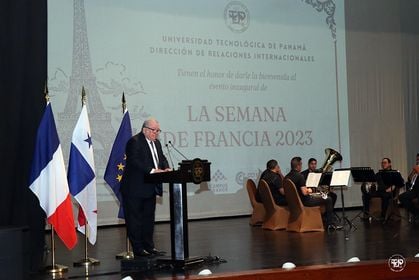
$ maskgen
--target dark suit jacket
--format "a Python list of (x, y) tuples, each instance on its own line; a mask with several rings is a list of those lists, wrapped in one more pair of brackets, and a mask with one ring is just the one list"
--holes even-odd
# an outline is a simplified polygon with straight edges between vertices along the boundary
[[(145, 174), (149, 174), (154, 167), (154, 164), (152, 154), (144, 134), (141, 132), (134, 136), (127, 142), (126, 149), (126, 165), (121, 183), (121, 193), (124, 195), (146, 198), (152, 197), (156, 195), (162, 195), (162, 184), (153, 184), (145, 183), (144, 180)], [(156, 148), (159, 160), (159, 168), (164, 169), (169, 167), (167, 160), (162, 151), (161, 141), (157, 140), (154, 143)]]
[(309, 172), (310, 172), (309, 169), (305, 169), (305, 170), (301, 172), (301, 175), (303, 175), (304, 179), (307, 180)]

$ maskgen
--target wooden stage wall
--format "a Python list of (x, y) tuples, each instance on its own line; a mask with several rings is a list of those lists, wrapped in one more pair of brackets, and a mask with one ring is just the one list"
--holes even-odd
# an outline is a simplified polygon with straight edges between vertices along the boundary
[(363, 279), (380, 280), (419, 280), (419, 260), (411, 259), (407, 259), (405, 268), (399, 272), (395, 272), (391, 271), (386, 260), (376, 261), (367, 261), (355, 263), (349, 263), (325, 265), (317, 265), (302, 267), (298, 267), (292, 270), (279, 269), (269, 269), (217, 274), (206, 276), (190, 276), (182, 277), (182, 279), (209, 279), (236, 280), (274, 280), (278, 279), (285, 280), (305, 279), (316, 280), (324, 279), (331, 280), (359, 280)]

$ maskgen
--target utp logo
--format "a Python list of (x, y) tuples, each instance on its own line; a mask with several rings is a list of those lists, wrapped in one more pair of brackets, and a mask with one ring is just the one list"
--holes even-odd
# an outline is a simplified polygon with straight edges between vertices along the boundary
[(241, 33), (245, 31), (248, 27), (250, 23), (250, 16), (249, 11), (245, 5), (238, 1), (232, 1), (227, 4), (227, 5), (224, 11), (224, 19), (227, 26), (230, 30), (236, 33)]
[(404, 257), (403, 256), (399, 254), (394, 254), (396, 255), (392, 255), (388, 260), (388, 265), (392, 272), (399, 272), (403, 271), (406, 265), (406, 261)]

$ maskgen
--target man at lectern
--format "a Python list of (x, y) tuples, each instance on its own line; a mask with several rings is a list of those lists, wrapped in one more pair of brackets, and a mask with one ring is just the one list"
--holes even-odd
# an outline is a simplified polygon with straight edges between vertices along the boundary
[[(372, 185), (369, 187), (363, 184), (361, 187), (363, 204), (364, 218), (368, 218), (369, 216), (370, 201), (372, 197), (377, 197), (381, 198), (381, 215), (380, 219), (384, 220), (389, 204), (393, 196), (392, 192), (395, 190), (395, 186), (386, 186), (383, 181), (383, 180), (379, 171), (376, 175), (377, 185)], [(381, 162), (381, 172), (390, 171), (392, 170), (391, 161), (389, 158), (383, 158)]]
[(328, 196), (324, 198), (312, 194), (312, 190), (306, 186), (306, 182), (302, 174), (300, 173), (302, 169), (302, 162), (301, 157), (294, 157), (291, 161), (291, 171), (284, 177), (291, 180), (295, 185), (302, 202), (304, 206), (310, 207), (317, 206), (325, 205), (326, 211), (326, 224), (328, 229), (333, 229), (337, 230), (342, 229), (342, 226), (334, 223), (333, 203), (332, 198)]
[[(276, 204), (282, 206), (287, 205), (282, 184), (283, 177), (284, 177), (277, 161), (272, 159), (267, 162), (266, 166), (266, 170), (261, 174), (260, 180), (265, 180), (268, 185), (271, 192), (273, 198)], [(256, 199), (258, 202), (262, 202), (260, 196), (258, 188), (256, 195)]]
[(157, 120), (150, 118), (143, 123), (141, 132), (135, 135), (127, 142), (126, 149), (126, 165), (121, 183), (121, 189), (122, 199), (128, 236), (133, 248), (134, 255), (145, 257), (162, 253), (155, 248), (153, 240), (156, 202), (156, 195), (162, 196), (162, 184), (153, 184), (144, 182), (145, 174), (169, 171), (169, 165), (167, 160), (163, 153), (160, 141), (158, 140), (158, 136), (161, 131), (160, 126)]

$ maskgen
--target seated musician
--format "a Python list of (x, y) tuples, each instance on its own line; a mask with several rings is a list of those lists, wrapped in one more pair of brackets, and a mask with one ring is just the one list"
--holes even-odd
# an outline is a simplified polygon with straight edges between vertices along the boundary
[(413, 201), (415, 199), (419, 199), (419, 153), (417, 156), (417, 160), (416, 164), (413, 168), (411, 173), (408, 179), (407, 190), (399, 196), (399, 200), (402, 206), (408, 210), (413, 216), (412, 222), (417, 223), (419, 222), (419, 210), (415, 205)]
[[(287, 205), (282, 184), (283, 177), (284, 177), (279, 166), (278, 162), (272, 159), (267, 162), (266, 166), (266, 170), (261, 174), (260, 180), (265, 180), (269, 187), (273, 198), (276, 204), (282, 206)], [(258, 188), (256, 196), (256, 200), (261, 203), (260, 193)]]
[(312, 192), (311, 189), (306, 187), (306, 183), (304, 178), (301, 173), (302, 165), (301, 157), (294, 157), (291, 161), (291, 171), (284, 177), (289, 179), (293, 182), (296, 187), (297, 191), (304, 206), (311, 207), (316, 206), (325, 205), (326, 211), (325, 213), (326, 217), (326, 221), (327, 229), (342, 229), (342, 226), (338, 225), (334, 223), (333, 207), (333, 203), (332, 198), (328, 196), (325, 198), (318, 196), (311, 195)]
[[(314, 172), (319, 172), (319, 169), (317, 169), (317, 160), (314, 158), (310, 158), (308, 161), (308, 168), (305, 170), (301, 172), (301, 173), (306, 181), (308, 177), (308, 175), (309, 173)], [(320, 188), (327, 188), (327, 196), (330, 196), (333, 202), (333, 206), (334, 208), (337, 199), (337, 195), (331, 190), (329, 186), (320, 186)], [(316, 191), (316, 189), (311, 190), (314, 191)]]
[(301, 172), (301, 173), (306, 181), (307, 180), (308, 174), (312, 172), (316, 172), (317, 168), (317, 160), (314, 158), (310, 158), (308, 161), (308, 168)]
[[(379, 171), (376, 175), (377, 184), (372, 184), (374, 185), (368, 186), (365, 182), (361, 187), (362, 192), (363, 210), (364, 214), (363, 219), (369, 219), (369, 213), (370, 201), (372, 197), (381, 197), (381, 215), (380, 220), (384, 220), (389, 204), (393, 196), (393, 192), (395, 188), (394, 186), (385, 186)], [(381, 166), (382, 170), (380, 171), (388, 171), (392, 170), (391, 161), (389, 158), (383, 158), (381, 162)]]

